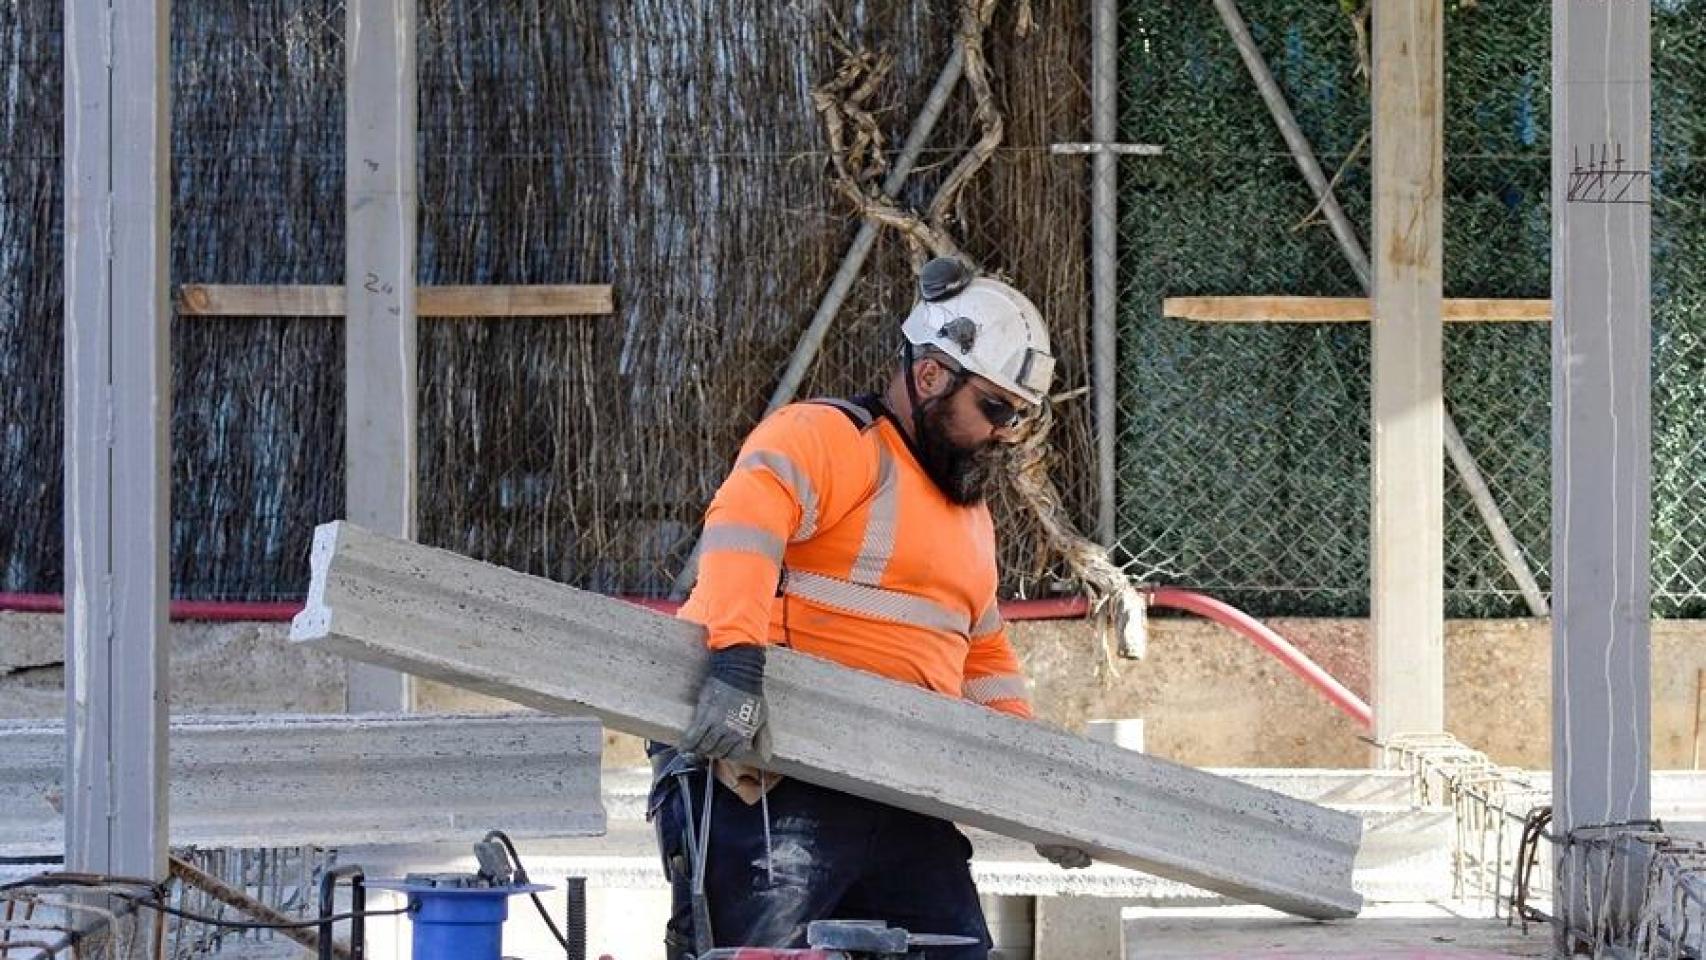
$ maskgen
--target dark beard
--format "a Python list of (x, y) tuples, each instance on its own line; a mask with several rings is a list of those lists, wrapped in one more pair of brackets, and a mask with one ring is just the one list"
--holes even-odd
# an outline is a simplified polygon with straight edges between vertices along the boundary
[(991, 492), (998, 472), (1000, 453), (997, 444), (992, 443), (979, 447), (966, 448), (954, 444), (947, 436), (947, 408), (942, 397), (923, 412), (921, 435), (917, 438), (916, 449), (921, 467), (951, 503), (961, 506), (973, 506), (983, 503)]

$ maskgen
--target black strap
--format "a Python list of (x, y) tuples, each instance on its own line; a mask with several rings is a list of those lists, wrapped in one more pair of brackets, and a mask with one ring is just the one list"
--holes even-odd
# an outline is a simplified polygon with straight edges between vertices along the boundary
[(806, 402), (833, 407), (841, 412), (862, 432), (871, 428), (880, 414), (876, 396), (872, 395), (860, 395), (849, 399), (833, 398), (816, 398)]

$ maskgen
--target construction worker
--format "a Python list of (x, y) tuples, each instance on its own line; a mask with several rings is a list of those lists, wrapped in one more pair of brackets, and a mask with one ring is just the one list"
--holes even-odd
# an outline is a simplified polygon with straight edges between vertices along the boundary
[[(765, 649), (775, 644), (1022, 717), (1031, 717), (1026, 684), (998, 613), (995, 535), (985, 498), (999, 462), (999, 445), (1046, 396), (1054, 364), (1042, 316), (1022, 293), (996, 279), (976, 278), (956, 259), (926, 263), (918, 300), (903, 323), (902, 359), (881, 396), (790, 404), (753, 430), (706, 514), (699, 579), (680, 616), (706, 626), (712, 655), (690, 727), (675, 751), (653, 744), (655, 784), (650, 807), (676, 902), (665, 936), (672, 959), (709, 947), (803, 947), (807, 923), (821, 918), (880, 920), (913, 932), (975, 937), (978, 947), (933, 948), (930, 958), (985, 958), (991, 943), (969, 868), (972, 846), (953, 824), (731, 762), (765, 755)], [(1082, 850), (1038, 848), (1062, 867), (1089, 864)]]

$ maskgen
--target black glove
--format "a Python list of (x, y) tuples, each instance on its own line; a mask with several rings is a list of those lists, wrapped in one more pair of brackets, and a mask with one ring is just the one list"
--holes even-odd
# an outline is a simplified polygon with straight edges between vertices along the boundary
[(760, 755), (768, 752), (762, 733), (767, 713), (762, 687), (765, 652), (761, 645), (738, 645), (711, 652), (709, 671), (700, 689), (694, 715), (680, 743), (680, 751), (705, 759), (723, 759), (738, 751), (752, 751), (756, 745)]
[(1092, 860), (1088, 853), (1077, 847), (1062, 845), (1039, 844), (1034, 847), (1040, 855), (1064, 869), (1080, 869), (1090, 866)]

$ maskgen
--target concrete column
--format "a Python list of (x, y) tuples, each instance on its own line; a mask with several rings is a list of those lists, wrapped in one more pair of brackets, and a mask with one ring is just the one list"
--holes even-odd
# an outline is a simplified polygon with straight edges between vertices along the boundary
[[(416, 184), (416, 0), (350, 0), (346, 5), (346, 250), (345, 254), (346, 472), (346, 516), (355, 523), (411, 540), (416, 534), (417, 439)], [(408, 709), (411, 698), (406, 674), (353, 661), (349, 666), (347, 708), (352, 712), (385, 712)]]
[(1373, 104), (1374, 274), (1372, 340), (1373, 417), (1371, 610), (1375, 645), (1373, 702), (1377, 740), (1401, 733), (1442, 731), (1444, 718), (1442, 525), (1443, 521), (1442, 288), (1443, 82), (1442, 5), (1435, 0), (1381, 0), (1373, 9)]
[[(1624, 823), (1650, 816), (1649, 484), (1650, 480), (1650, 64), (1649, 5), (1642, 0), (1553, 0), (1553, 294), (1555, 319), (1552, 330), (1554, 830), (1562, 833), (1593, 825)], [(1632, 924), (1641, 899), (1644, 859), (1633, 845), (1621, 849), (1607, 890), (1602, 853), (1576, 846), (1560, 862), (1558, 909), (1560, 946), (1568, 947), (1590, 937), (1596, 911), (1616, 933)]]
[(69, 870), (166, 877), (166, 634), (170, 468), (167, 433), (171, 401), (168, 285), (168, 3), (164, 0), (66, 0), (64, 38), (65, 437), (64, 450), (67, 738), (66, 865)]

